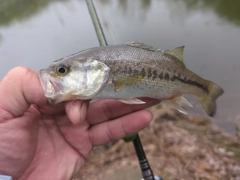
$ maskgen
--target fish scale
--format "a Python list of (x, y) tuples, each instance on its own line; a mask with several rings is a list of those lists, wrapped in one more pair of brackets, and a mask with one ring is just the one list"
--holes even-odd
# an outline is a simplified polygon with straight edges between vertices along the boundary
[[(91, 99), (114, 98), (126, 103), (145, 103), (137, 98), (144, 97), (156, 98), (163, 100), (179, 99), (182, 94), (192, 94), (197, 96), (200, 100), (206, 112), (212, 117), (216, 111), (216, 99), (224, 92), (221, 88), (210, 81), (204, 79), (187, 69), (183, 61), (183, 51), (184, 47), (180, 47), (170, 50), (163, 51), (138, 42), (129, 42), (121, 45), (97, 47), (88, 49), (56, 61), (46, 69), (40, 71), (40, 78), (43, 86), (48, 97), (52, 103), (75, 99)], [(64, 67), (64, 74), (60, 74), (57, 70)], [(46, 83), (50, 86), (56, 87), (47, 91)], [(85, 81), (82, 77), (87, 77)]]

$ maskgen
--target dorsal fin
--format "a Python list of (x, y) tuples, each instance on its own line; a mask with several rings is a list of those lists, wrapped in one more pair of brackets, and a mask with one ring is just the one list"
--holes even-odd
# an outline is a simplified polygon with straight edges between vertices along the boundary
[(126, 42), (125, 45), (129, 46), (143, 49), (151, 51), (162, 51), (159, 49), (153, 48), (152, 46), (146, 45), (146, 44), (135, 41), (129, 41), (131, 42)]
[(183, 62), (184, 62), (184, 58), (183, 54), (184, 50), (184, 46), (180, 46), (182, 47), (179, 47), (172, 49), (164, 51), (164, 52), (172, 55), (176, 57)]

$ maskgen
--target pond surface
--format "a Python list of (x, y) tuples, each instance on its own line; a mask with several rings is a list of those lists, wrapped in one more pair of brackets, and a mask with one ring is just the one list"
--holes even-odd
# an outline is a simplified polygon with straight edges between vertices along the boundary
[[(216, 117), (211, 121), (215, 124), (229, 132), (234, 132), (237, 123), (240, 127), (240, 10), (240, 1), (230, 0), (226, 1), (222, 0), (177, 0), (133, 0), (129, 1), (125, 0), (118, 1), (104, 0), (94, 0), (109, 45), (110, 44), (118, 44), (133, 40), (137, 40), (161, 49), (170, 49), (179, 46), (185, 45), (185, 50), (184, 54), (186, 66), (199, 75), (216, 83), (224, 89), (225, 94), (218, 99), (218, 111)], [(0, 64), (2, 68), (0, 75), (1, 79), (12, 68), (20, 65), (27, 66), (37, 71), (48, 66), (54, 60), (90, 47), (98, 46), (98, 41), (84, 0), (0, 0)]]

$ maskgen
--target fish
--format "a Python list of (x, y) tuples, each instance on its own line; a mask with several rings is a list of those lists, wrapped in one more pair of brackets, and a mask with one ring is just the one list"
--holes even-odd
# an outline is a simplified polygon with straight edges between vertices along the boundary
[(225, 92), (222, 88), (210, 81), (202, 78), (187, 68), (183, 60), (184, 46), (168, 50), (157, 49), (143, 43), (131, 41), (124, 44), (96, 47), (87, 49), (55, 61), (47, 68), (39, 71), (39, 76), (45, 95), (51, 105), (65, 101), (80, 99), (82, 100), (97, 99), (112, 98), (128, 104), (141, 104), (146, 103), (139, 98), (143, 97), (147, 97), (161, 100), (183, 113), (187, 112), (180, 107), (184, 104), (192, 106), (183, 96), (185, 94), (191, 94), (198, 97), (206, 113), (210, 116), (214, 116), (216, 112), (216, 99)]

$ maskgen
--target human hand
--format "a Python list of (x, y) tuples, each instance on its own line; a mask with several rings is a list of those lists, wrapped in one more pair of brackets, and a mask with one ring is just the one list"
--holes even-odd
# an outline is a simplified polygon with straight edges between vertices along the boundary
[(44, 179), (63, 180), (70, 179), (80, 168), (89, 155), (94, 145), (102, 145), (135, 133), (147, 126), (151, 120), (151, 113), (143, 109), (158, 103), (160, 101), (148, 99), (146, 104), (140, 105), (127, 105), (115, 100), (103, 100), (92, 103), (88, 108), (88, 102), (79, 100), (55, 105), (49, 105), (42, 89), (37, 73), (21, 66), (10, 71), (0, 83), (0, 174), (13, 176), (13, 179)]

